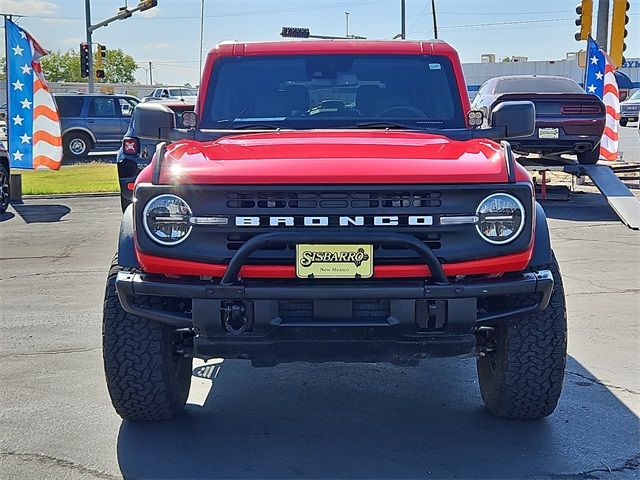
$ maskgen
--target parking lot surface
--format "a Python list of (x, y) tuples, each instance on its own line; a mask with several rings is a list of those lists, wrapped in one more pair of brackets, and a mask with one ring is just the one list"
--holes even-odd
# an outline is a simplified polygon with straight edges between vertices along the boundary
[(545, 205), (552, 230), (552, 239), (565, 281), (569, 320), (569, 355), (564, 391), (557, 412), (547, 419), (533, 422), (500, 421), (490, 416), (482, 406), (473, 359), (424, 360), (417, 368), (401, 368), (388, 365), (294, 364), (259, 370), (242, 361), (217, 362), (210, 371), (213, 380), (194, 378), (193, 391), (184, 416), (176, 421), (151, 424), (124, 423), (111, 408), (103, 377), (101, 353), (101, 309), (106, 272), (115, 250), (120, 214), (117, 197), (97, 198), (30, 199), (9, 209), (0, 222), (0, 478), (38, 479), (193, 478), (466, 478), (616, 479), (639, 478), (640, 458), (640, 342), (638, 316), (640, 309), (640, 234), (624, 227), (597, 193), (581, 193), (568, 202), (550, 202)]

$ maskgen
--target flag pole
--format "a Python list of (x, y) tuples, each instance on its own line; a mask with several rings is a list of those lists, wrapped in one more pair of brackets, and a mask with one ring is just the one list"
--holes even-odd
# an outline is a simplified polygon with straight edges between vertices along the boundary
[(11, 120), (10, 122), (11, 117), (9, 96), (10, 92), (9, 73), (8, 69), (9, 53), (9, 43), (7, 23), (8, 20), (12, 20), (12, 15), (2, 14), (4, 18), (5, 50), (5, 71), (6, 97), (7, 112), (6, 115), (6, 128), (7, 132), (6, 139), (6, 145), (9, 162), (11, 164), (11, 155), (9, 141), (10, 136)]

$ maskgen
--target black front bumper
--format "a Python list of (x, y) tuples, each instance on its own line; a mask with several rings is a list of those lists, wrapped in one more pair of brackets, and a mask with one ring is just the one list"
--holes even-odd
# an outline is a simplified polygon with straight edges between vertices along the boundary
[[(552, 272), (544, 271), (525, 273), (509, 278), (474, 280), (436, 285), (428, 280), (355, 280), (351, 282), (292, 280), (256, 280), (230, 285), (211, 282), (178, 280), (135, 273), (120, 273), (115, 281), (122, 307), (130, 313), (194, 331), (196, 356), (250, 359), (257, 364), (272, 364), (291, 361), (388, 361), (407, 364), (425, 356), (454, 356), (474, 353), (477, 332), (480, 327), (493, 326), (546, 307), (553, 287)], [(191, 303), (190, 311), (183, 313), (141, 307), (135, 300), (140, 296), (156, 296), (181, 299)], [(480, 306), (487, 297), (506, 297), (519, 294), (536, 294), (537, 301), (525, 305), (486, 312)], [(234, 312), (246, 321), (245, 328), (232, 328)]]

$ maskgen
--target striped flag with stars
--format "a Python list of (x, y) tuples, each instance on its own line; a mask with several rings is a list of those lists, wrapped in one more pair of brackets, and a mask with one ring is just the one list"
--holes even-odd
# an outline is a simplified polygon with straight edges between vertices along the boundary
[(619, 92), (614, 73), (615, 69), (607, 55), (594, 40), (590, 37), (588, 41), (587, 57), (587, 63), (585, 75), (585, 89), (587, 93), (597, 95), (604, 103), (606, 110), (606, 124), (600, 145), (600, 158), (611, 161), (617, 160), (618, 150), (618, 136), (620, 112)]
[(62, 140), (59, 116), (56, 105), (45, 81), (39, 59), (47, 53), (29, 33), (5, 17), (7, 76), (7, 128), (8, 150), (12, 168), (33, 169), (42, 168), (59, 169), (62, 161)]

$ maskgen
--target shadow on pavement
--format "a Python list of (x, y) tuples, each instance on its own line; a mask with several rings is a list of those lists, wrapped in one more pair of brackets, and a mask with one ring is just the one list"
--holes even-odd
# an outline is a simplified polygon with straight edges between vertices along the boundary
[(372, 364), (358, 365), (331, 364), (321, 365), (296, 364), (267, 369), (251, 368), (247, 362), (225, 361), (204, 406), (188, 405), (185, 415), (176, 421), (151, 424), (122, 422), (118, 440), (118, 462), (125, 478), (511, 478), (554, 476), (564, 473), (586, 474), (620, 468), (636, 460), (638, 446), (621, 443), (622, 438), (637, 438), (639, 419), (575, 360), (569, 359), (565, 388), (557, 412), (546, 420), (528, 422), (496, 420), (483, 409), (475, 373), (474, 359), (425, 361), (414, 369)]
[(26, 223), (48, 223), (61, 221), (64, 216), (65, 216), (72, 211), (68, 206), (59, 204), (45, 205), (30, 205), (22, 203), (12, 203), (13, 208)]
[(1, 214), (0, 215), (0, 222), (8, 221), (9, 220), (13, 218), (14, 218), (15, 215), (11, 212), (5, 212)]
[(608, 203), (605, 197), (599, 193), (591, 192), (578, 192), (573, 194), (570, 200), (566, 201), (544, 201), (540, 202), (548, 218), (561, 220), (584, 221), (610, 221), (619, 222), (620, 220)]

